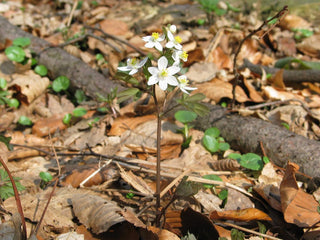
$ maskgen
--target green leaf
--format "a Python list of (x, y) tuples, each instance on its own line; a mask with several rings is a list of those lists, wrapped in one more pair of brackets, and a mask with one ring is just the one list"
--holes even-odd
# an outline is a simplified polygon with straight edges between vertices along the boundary
[(87, 110), (85, 108), (81, 107), (74, 109), (73, 112), (73, 116), (77, 117), (81, 117), (85, 115), (87, 112)]
[(262, 161), (263, 159), (264, 164), (266, 164), (270, 162), (269, 158), (267, 156), (263, 156)]
[[(0, 169), (0, 182), (3, 184), (0, 184), (0, 198), (4, 200), (15, 195), (13, 189), (12, 184), (8, 175), (6, 171), (2, 169)], [(21, 191), (25, 189), (25, 187), (21, 185), (22, 184), (18, 181), (22, 178), (13, 177), (15, 183), (18, 191)]]
[(214, 127), (210, 128), (208, 128), (205, 132), (205, 133), (203, 134), (208, 135), (214, 138), (218, 138), (220, 134), (220, 130), (218, 128)]
[(231, 240), (244, 240), (245, 238), (245, 234), (242, 232), (234, 228), (232, 229), (231, 230)]
[(229, 149), (230, 149), (230, 145), (228, 143), (224, 142), (219, 142), (219, 150), (224, 151), (225, 151)]
[(24, 61), (25, 57), (25, 53), (24, 51), (21, 47), (15, 46), (11, 46), (7, 48), (6, 47), (5, 52), (6, 56), (12, 61), (19, 62), (19, 63)]
[(97, 117), (95, 118), (87, 124), (91, 127), (94, 127), (92, 126), (100, 120), (100, 119), (101, 118)]
[(216, 140), (217, 139), (209, 135), (204, 135), (204, 138), (203, 136), (202, 142), (205, 148), (212, 153), (214, 153), (218, 151), (219, 151), (219, 142)]
[(184, 102), (199, 102), (206, 98), (206, 96), (204, 94), (200, 93), (196, 93), (196, 94), (189, 96), (191, 95), (187, 95), (187, 96), (184, 100)]
[(226, 200), (228, 197), (228, 189), (222, 189), (218, 195), (219, 199), (224, 200)]
[(195, 112), (183, 110), (179, 110), (181, 111), (177, 111), (174, 116), (175, 116), (175, 119), (180, 122), (184, 124), (185, 124), (189, 123), (193, 121), (197, 118), (197, 114)]
[(67, 125), (70, 124), (72, 118), (72, 114), (68, 113), (69, 114), (65, 114), (63, 118), (63, 123)]
[(29, 46), (31, 42), (30, 38), (26, 37), (19, 37), (21, 38), (17, 38), (13, 40), (13, 45), (18, 46), (23, 48)]
[(7, 147), (9, 151), (12, 151), (13, 150), (13, 146), (10, 144), (11, 138), (12, 137), (6, 137), (0, 134), (0, 142), (3, 142)]
[(45, 182), (49, 182), (53, 179), (52, 175), (48, 172), (40, 172), (39, 175), (41, 179)]
[(237, 153), (230, 153), (228, 156), (228, 158), (230, 158), (238, 161), (239, 163), (241, 159), (241, 154)]
[(255, 170), (261, 170), (263, 167), (263, 162), (260, 156), (256, 154), (252, 153), (249, 153), (242, 155), (239, 164), (244, 167), (248, 169)]
[(46, 76), (48, 72), (46, 67), (43, 65), (37, 65), (34, 70), (35, 72), (41, 76)]
[(136, 95), (140, 90), (137, 88), (131, 88), (127, 89), (117, 93), (117, 102), (119, 103), (123, 102), (132, 97)]
[(28, 117), (24, 116), (20, 116), (19, 121), (18, 119), (18, 123), (24, 126), (31, 126), (32, 124), (32, 122)]
[(18, 108), (20, 103), (19, 102), (17, 99), (13, 98), (9, 99), (7, 99), (6, 102), (9, 107)]
[[(208, 174), (210, 175), (206, 175), (202, 176), (202, 178), (210, 180), (219, 181), (223, 182), (222, 181), (222, 180), (219, 176), (212, 174)], [(215, 186), (214, 184), (203, 184), (203, 188), (204, 187), (208, 189), (209, 189)]]
[(61, 92), (62, 90), (66, 90), (68, 89), (70, 84), (70, 80), (65, 76), (61, 76), (57, 77), (54, 81), (53, 80), (52, 87), (55, 92)]
[(263, 234), (265, 234), (267, 230), (266, 226), (262, 223), (258, 221), (257, 223), (258, 223), (259, 228), (259, 232)]
[(0, 87), (1, 89), (5, 89), (7, 85), (7, 81), (3, 78), (0, 78)]
[(77, 89), (75, 93), (75, 97), (78, 104), (79, 104), (86, 100), (86, 96), (83, 90), (79, 89)]
[(38, 62), (35, 58), (31, 58), (31, 66), (35, 66)]

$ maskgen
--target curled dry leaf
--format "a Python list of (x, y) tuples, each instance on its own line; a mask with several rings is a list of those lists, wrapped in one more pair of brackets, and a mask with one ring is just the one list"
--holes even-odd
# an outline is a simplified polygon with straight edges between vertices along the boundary
[(25, 103), (26, 104), (30, 104), (34, 99), (40, 95), (46, 90), (50, 83), (48, 78), (46, 77), (42, 77), (34, 72), (33, 70), (29, 70), (22, 75), (23, 74), (14, 74), (13, 76), (13, 80), (9, 88), (10, 89), (16, 92), (18, 100)]
[(233, 159), (222, 159), (217, 161), (211, 162), (211, 166), (214, 170), (219, 171), (236, 171), (241, 169), (241, 167), (237, 160)]
[(147, 228), (149, 229), (147, 230), (150, 230), (157, 235), (159, 240), (179, 240), (180, 238), (175, 234), (165, 229), (161, 229), (151, 226)]
[(214, 211), (210, 213), (210, 219), (214, 220), (221, 219), (239, 221), (253, 221), (260, 220), (271, 221), (271, 218), (265, 213), (255, 208), (248, 208), (250, 209), (233, 210), (218, 212), (219, 211)]
[(126, 221), (119, 213), (123, 210), (114, 203), (114, 202), (104, 199), (98, 196), (91, 195), (85, 194), (76, 194), (70, 199), (72, 200), (73, 210), (75, 215), (79, 220), (82, 223), (88, 228), (91, 228), (94, 233), (97, 234), (108, 231), (109, 228), (118, 223)]
[(295, 176), (295, 173), (299, 170), (299, 166), (297, 164), (289, 162), (287, 166), (285, 174), (280, 186), (281, 205), (285, 220), (289, 223), (297, 224), (300, 227), (310, 227), (315, 224), (319, 225), (320, 220), (320, 216), (317, 210), (319, 205), (318, 203), (311, 194), (308, 194), (298, 187)]

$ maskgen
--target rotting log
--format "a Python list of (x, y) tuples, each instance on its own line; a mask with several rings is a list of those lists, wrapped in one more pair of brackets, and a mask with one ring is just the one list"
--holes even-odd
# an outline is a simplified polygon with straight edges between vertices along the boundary
[[(248, 152), (261, 153), (260, 142), (262, 142), (267, 155), (274, 163), (280, 166), (284, 166), (288, 160), (296, 163), (301, 167), (300, 171), (313, 177), (320, 176), (320, 144), (318, 141), (310, 140), (289, 131), (282, 127), (277, 126), (259, 119), (250, 117), (243, 117), (236, 114), (231, 115), (226, 113), (225, 109), (218, 106), (210, 106), (210, 112), (207, 116), (197, 119), (195, 123), (195, 127), (202, 130), (215, 126), (221, 131), (221, 135), (229, 142), (233, 149), (241, 150), (243, 152)], [(119, 84), (105, 77), (77, 58), (58, 48), (51, 48), (42, 53), (39, 59), (39, 64), (45, 65), (50, 72), (53, 78), (62, 75), (68, 76), (74, 86), (82, 88), (88, 95), (94, 97), (97, 92), (104, 94), (108, 94), (111, 88), (121, 87)], [(31, 40), (31, 49), (37, 53), (51, 44), (26, 32), (11, 24), (4, 18), (0, 16), (0, 43), (8, 39), (12, 40), (18, 37), (29, 37)]]
[(104, 75), (93, 69), (87, 64), (80, 59), (69, 54), (62, 49), (53, 47), (49, 48), (42, 52), (42, 50), (50, 46), (50, 43), (44, 40), (24, 31), (18, 27), (11, 24), (8, 20), (1, 16), (0, 17), (0, 43), (4, 43), (6, 39), (13, 40), (19, 37), (27, 37), (31, 39), (31, 45), (28, 47), (37, 54), (41, 53), (38, 57), (38, 63), (46, 66), (48, 70), (48, 75), (53, 79), (59, 76), (65, 76), (69, 78), (72, 86), (83, 89), (88, 96), (95, 97), (97, 92), (105, 96), (111, 91), (109, 90), (116, 88), (121, 89), (123, 88), (119, 83), (104, 76)]
[(260, 154), (262, 154), (260, 143), (262, 143), (267, 156), (277, 165), (283, 167), (286, 165), (287, 161), (291, 161), (298, 164), (300, 167), (300, 171), (312, 177), (320, 177), (320, 142), (315, 140), (311, 140), (291, 132), (285, 128), (253, 117), (243, 117), (237, 114), (227, 114), (226, 109), (216, 105), (217, 106), (209, 106), (210, 110), (210, 113), (204, 117), (199, 117), (195, 123), (195, 127), (203, 131), (210, 127), (217, 127), (220, 131), (223, 138), (231, 145), (232, 149), (239, 150), (244, 153), (249, 152)]

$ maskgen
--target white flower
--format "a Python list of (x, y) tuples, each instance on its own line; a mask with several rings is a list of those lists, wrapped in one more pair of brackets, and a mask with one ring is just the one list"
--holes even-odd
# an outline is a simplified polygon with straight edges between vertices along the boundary
[(177, 29), (175, 25), (170, 25), (169, 30), (170, 32), (174, 34), (174, 32), (175, 34)]
[(180, 44), (182, 41), (181, 37), (178, 36), (174, 37), (171, 31), (168, 31), (167, 34), (169, 40), (166, 45), (167, 48), (173, 48), (173, 47), (177, 49), (177, 50), (181, 50), (182, 49), (182, 45)]
[(148, 85), (153, 85), (159, 83), (159, 87), (163, 90), (166, 90), (168, 85), (177, 86), (178, 84), (177, 78), (173, 76), (173, 75), (180, 71), (180, 67), (176, 66), (171, 66), (167, 68), (168, 62), (167, 58), (163, 55), (158, 61), (158, 68), (154, 67), (149, 67), (148, 70), (152, 75), (149, 79), (148, 81)]
[(155, 47), (157, 50), (162, 51), (163, 49), (162, 45), (159, 43), (165, 39), (165, 36), (163, 35), (159, 36), (159, 33), (154, 32), (151, 36), (147, 36), (142, 38), (144, 40), (142, 41), (148, 42), (144, 45), (146, 46), (144, 47), (151, 48)]
[(193, 87), (188, 87), (189, 84), (187, 83), (190, 81), (188, 81), (186, 76), (184, 75), (182, 75), (178, 77), (179, 85), (178, 85), (181, 91), (187, 94), (188, 94), (190, 93), (186, 90), (192, 91), (196, 89), (198, 89)]
[(174, 61), (174, 65), (179, 65), (180, 63), (180, 59), (184, 61), (185, 62), (186, 62), (188, 58), (188, 53), (187, 55), (186, 51), (178, 50), (179, 51), (174, 51), (172, 57)]
[(118, 70), (123, 71), (131, 71), (127, 74), (132, 75), (138, 72), (138, 69), (142, 67), (147, 61), (148, 58), (147, 57), (140, 61), (135, 58), (128, 59), (127, 62), (127, 66), (122, 67), (118, 67)]

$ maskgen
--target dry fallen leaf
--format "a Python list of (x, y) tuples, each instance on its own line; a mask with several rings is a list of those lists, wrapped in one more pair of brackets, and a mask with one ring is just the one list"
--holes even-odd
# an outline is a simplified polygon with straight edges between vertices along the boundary
[(265, 213), (258, 209), (254, 208), (248, 208), (250, 209), (232, 210), (225, 211), (217, 212), (219, 211), (214, 211), (210, 213), (210, 219), (215, 220), (223, 219), (227, 220), (240, 221), (246, 221), (244, 222), (250, 221), (254, 221), (258, 220), (263, 221), (271, 221), (272, 219)]
[(297, 164), (289, 162), (287, 165), (285, 174), (280, 186), (281, 205), (285, 220), (289, 223), (293, 223), (300, 227), (310, 227), (317, 223), (318, 226), (320, 222), (320, 215), (317, 211), (319, 204), (314, 198), (312, 194), (308, 194), (298, 187), (295, 176), (295, 173), (299, 170), (299, 166)]
[(71, 199), (74, 213), (81, 223), (83, 223), (87, 228), (91, 228), (93, 232), (97, 234), (108, 231), (109, 228), (118, 223), (125, 221), (125, 219), (118, 213), (123, 210), (114, 203), (114, 202), (104, 199), (98, 196), (85, 194), (74, 194)]

